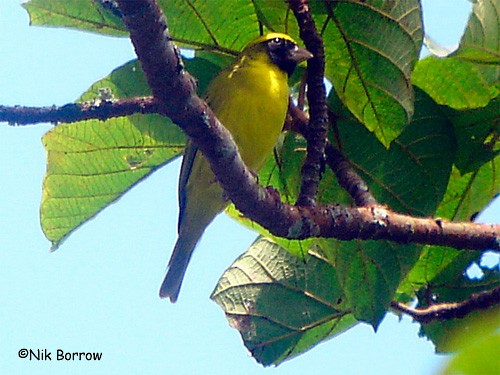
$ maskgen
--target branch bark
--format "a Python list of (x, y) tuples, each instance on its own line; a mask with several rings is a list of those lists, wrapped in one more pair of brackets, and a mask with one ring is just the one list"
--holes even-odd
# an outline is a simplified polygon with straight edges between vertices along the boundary
[(415, 320), (423, 324), (427, 324), (435, 321), (439, 321), (462, 318), (473, 311), (486, 309), (500, 304), (500, 287), (493, 288), (495, 289), (473, 294), (468, 298), (458, 303), (447, 303), (437, 304), (424, 308), (412, 308), (396, 301), (391, 302), (391, 308), (399, 312), (404, 313), (410, 316)]
[(56, 106), (46, 107), (4, 106), (0, 106), (0, 122), (4, 121), (14, 125), (28, 125), (40, 123), (69, 123), (93, 119), (98, 119), (103, 121), (111, 118), (130, 115), (139, 113), (144, 114), (158, 113), (158, 105), (152, 96), (148, 97), (125, 99), (113, 101), (104, 100), (99, 102), (71, 103), (60, 107)]
[(309, 206), (314, 205), (323, 168), (324, 162), (324, 157), (328, 125), (328, 111), (326, 97), (326, 89), (324, 83), (325, 59), (323, 42), (321, 37), (316, 28), (315, 23), (310, 13), (309, 8), (308, 0), (289, 0), (290, 9), (293, 11), (298, 23), (300, 31), (300, 35), (306, 47), (313, 55), (315, 56), (307, 61), (307, 96), (308, 100), (310, 117), (306, 139), (307, 141), (307, 152), (305, 161), (302, 167), (302, 181), (297, 204), (303, 206)]
[[(206, 157), (224, 190), (240, 211), (248, 217), (262, 225), (275, 235), (292, 239), (303, 239), (309, 237), (329, 237), (343, 240), (360, 239), (383, 239), (403, 243), (411, 242), (435, 245), (444, 245), (462, 249), (484, 250), (489, 249), (500, 249), (500, 226), (491, 224), (456, 223), (428, 218), (417, 218), (392, 212), (381, 206), (351, 208), (335, 204), (322, 206), (291, 206), (283, 203), (274, 189), (259, 186), (254, 175), (243, 163), (231, 135), (220, 123), (206, 104), (196, 94), (195, 81), (184, 69), (178, 50), (171, 41), (164, 16), (155, 0), (118, 0), (135, 49), (155, 98), (142, 98), (135, 102), (119, 101), (108, 105), (122, 109), (112, 114), (131, 114), (134, 110), (154, 111), (168, 116), (190, 136)], [(79, 115), (94, 118), (100, 110), (104, 111), (108, 104), (103, 104), (103, 108), (92, 108), (82, 115), (82, 108), (76, 108)], [(46, 111), (51, 122), (57, 122), (56, 109)], [(134, 104), (126, 110), (127, 104)]]

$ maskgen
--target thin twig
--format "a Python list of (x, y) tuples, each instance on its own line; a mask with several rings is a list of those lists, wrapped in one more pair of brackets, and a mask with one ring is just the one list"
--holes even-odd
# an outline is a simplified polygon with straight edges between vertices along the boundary
[(500, 287), (493, 288), (495, 289), (473, 294), (468, 298), (460, 302), (454, 303), (447, 303), (435, 304), (425, 308), (413, 308), (396, 301), (391, 302), (391, 308), (399, 312), (404, 313), (410, 316), (415, 320), (423, 324), (427, 324), (435, 321), (439, 321), (462, 318), (469, 314), (470, 312), (478, 310), (483, 310), (500, 304)]

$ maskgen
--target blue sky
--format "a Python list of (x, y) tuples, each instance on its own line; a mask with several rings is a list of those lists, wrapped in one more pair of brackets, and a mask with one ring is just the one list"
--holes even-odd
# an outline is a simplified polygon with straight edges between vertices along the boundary
[[(442, 363), (443, 358), (434, 354), (432, 344), (417, 337), (418, 326), (405, 317), (401, 323), (390, 313), (375, 334), (367, 325), (360, 325), (348, 332), (277, 368), (264, 369), (247, 354), (237, 332), (229, 327), (222, 312), (208, 297), (222, 272), (253, 240), (255, 235), (222, 215), (207, 230), (193, 258), (178, 303), (174, 305), (159, 299), (157, 293), (176, 235), (177, 210), (176, 191), (179, 162), (175, 162), (156, 173), (75, 233), (55, 253), (49, 253), (50, 245), (41, 232), (38, 217), (42, 178), (45, 171), (45, 155), (40, 139), (51, 126), (10, 127), (0, 123), (0, 268), (0, 299), (0, 368), (4, 374), (110, 374), (114, 373), (133, 374), (288, 374), (400, 374), (403, 368), (406, 375), (432, 374)], [(9, 0), (0, 4), (0, 105), (60, 105), (73, 101), (94, 82), (135, 56), (128, 40), (98, 36), (69, 30), (28, 27), (28, 18), (19, 1)], [(453, 46), (459, 41), (471, 4), (465, 0), (424, 1), (427, 31), (434, 40), (446, 46)], [(100, 362), (54, 361), (56, 349), (103, 352)], [(32, 361), (18, 358), (18, 351), (23, 348), (52, 351), (52, 361)], [(497, 214), (483, 217), (485, 221), (500, 221), (497, 204)]]

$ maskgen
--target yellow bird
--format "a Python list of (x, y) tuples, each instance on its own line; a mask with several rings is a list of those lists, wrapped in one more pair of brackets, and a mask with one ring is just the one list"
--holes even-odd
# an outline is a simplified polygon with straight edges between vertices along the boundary
[[(287, 111), (289, 91), (288, 78), (293, 72), (297, 64), (312, 57), (309, 51), (299, 48), (293, 39), (288, 35), (279, 33), (270, 33), (251, 42), (228, 68), (221, 71), (208, 87), (206, 97), (207, 102), (223, 125), (230, 131), (239, 149), (242, 159), (251, 170), (258, 171), (272, 152), (283, 126)], [(192, 143), (188, 142), (184, 153), (179, 182), (179, 205), (178, 238), (168, 265), (168, 270), (160, 289), (160, 298), (168, 297), (174, 303), (177, 299), (186, 270), (195, 247), (207, 226), (229, 204), (207, 161)]]

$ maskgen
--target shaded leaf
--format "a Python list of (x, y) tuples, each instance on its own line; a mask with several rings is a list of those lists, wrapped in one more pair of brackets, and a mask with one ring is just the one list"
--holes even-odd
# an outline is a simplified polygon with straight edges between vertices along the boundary
[(254, 243), (246, 253), (239, 257), (220, 279), (211, 297), (224, 311), (231, 325), (239, 331), (247, 348), (257, 361), (265, 365), (278, 364), (310, 348), (318, 343), (342, 332), (357, 323), (350, 313), (341, 288), (336, 280), (335, 269), (327, 262), (316, 255), (311, 254), (304, 260), (297, 259), (279, 246), (265, 238), (261, 238)]
[(464, 111), (458, 111), (449, 109), (445, 112), (454, 125), (458, 146), (455, 164), (462, 174), (476, 171), (485, 163), (490, 161), (500, 153), (500, 128), (499, 117), (500, 101), (498, 97), (490, 102), (487, 107)]
[[(420, 292), (421, 298), (427, 291), (432, 290), (431, 285), (438, 283), (449, 275), (450, 269), (453, 274), (449, 277), (455, 277), (457, 268), (463, 273), (471, 263), (480, 259), (481, 253), (474, 251), (467, 251), (441, 246), (424, 246), (422, 253), (418, 261), (398, 288), (398, 293), (414, 298), (416, 292)], [(431, 298), (430, 295), (425, 298)]]
[(326, 254), (331, 263), (335, 265), (340, 284), (344, 291), (347, 299), (352, 306), (355, 318), (370, 324), (376, 329), (382, 320), (393, 298), (397, 288), (401, 281), (417, 260), (421, 247), (414, 244), (401, 245), (386, 241), (352, 241), (320, 240), (321, 251)]
[[(337, 121), (338, 134), (329, 137), (331, 139), (338, 139), (342, 149), (360, 175), (364, 179), (379, 202), (387, 205), (396, 211), (421, 216), (432, 216), (439, 205), (445, 192), (456, 150), (454, 132), (450, 122), (439, 107), (421, 90), (416, 90), (416, 112), (412, 122), (408, 125), (400, 136), (393, 142), (388, 150), (381, 146), (375, 137), (360, 126), (358, 122), (348, 118)], [(324, 188), (325, 194), (321, 200), (332, 202), (338, 193), (334, 186), (335, 182), (329, 181), (331, 185)]]

